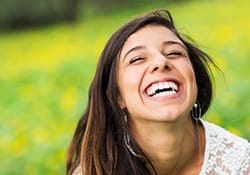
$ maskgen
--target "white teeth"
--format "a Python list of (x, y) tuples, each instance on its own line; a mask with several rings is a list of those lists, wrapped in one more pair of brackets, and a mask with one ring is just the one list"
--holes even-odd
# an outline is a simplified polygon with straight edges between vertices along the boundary
[(156, 83), (150, 86), (147, 90), (147, 95), (151, 96), (152, 97), (156, 97), (169, 96), (177, 93), (178, 89), (178, 85), (174, 82), (172, 81), (168, 81), (166, 82), (162, 82)]

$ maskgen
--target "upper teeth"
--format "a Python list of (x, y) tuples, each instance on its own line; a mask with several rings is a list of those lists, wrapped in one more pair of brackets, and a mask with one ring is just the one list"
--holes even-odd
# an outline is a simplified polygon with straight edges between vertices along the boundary
[(177, 93), (178, 89), (178, 85), (174, 82), (173, 81), (170, 81), (166, 82), (161, 82), (152, 84), (147, 90), (147, 94), (150, 96), (156, 96), (154, 95), (161, 96), (158, 94), (166, 95), (170, 95), (176, 93)]

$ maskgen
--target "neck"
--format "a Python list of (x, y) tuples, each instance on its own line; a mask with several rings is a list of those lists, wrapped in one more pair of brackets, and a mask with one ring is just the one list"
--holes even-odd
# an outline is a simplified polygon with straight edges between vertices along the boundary
[(179, 121), (175, 123), (151, 123), (147, 124), (143, 123), (142, 127), (136, 126), (134, 129), (137, 140), (142, 149), (146, 154), (156, 169), (157, 174), (179, 174), (182, 172), (187, 170), (189, 166), (193, 162), (197, 162), (199, 155), (198, 142), (197, 129), (194, 125), (190, 117), (183, 121)]

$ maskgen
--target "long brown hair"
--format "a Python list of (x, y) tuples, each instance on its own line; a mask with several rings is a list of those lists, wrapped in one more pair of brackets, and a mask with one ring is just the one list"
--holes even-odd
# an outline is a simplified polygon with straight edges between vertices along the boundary
[[(128, 37), (146, 25), (155, 24), (163, 26), (172, 31), (186, 46), (195, 73), (198, 90), (198, 94), (197, 99), (201, 106), (202, 115), (206, 112), (210, 104), (212, 96), (212, 85), (210, 77), (209, 63), (214, 63), (207, 54), (202, 51), (185, 37), (181, 36), (176, 29), (172, 18), (169, 12), (164, 10), (157, 10), (132, 20), (123, 26), (116, 32), (112, 36), (107, 43), (99, 59), (95, 75), (90, 87), (88, 104), (85, 112), (79, 121), (72, 140), (68, 150), (67, 161), (67, 175), (71, 174), (77, 166), (81, 166), (84, 175), (150, 175), (151, 170), (156, 173), (152, 165), (140, 148), (133, 137), (123, 117), (124, 111), (119, 107), (118, 99), (120, 95), (117, 83), (117, 64), (120, 52), (124, 44)], [(136, 152), (144, 157), (144, 159), (134, 156), (127, 148), (124, 139), (124, 133), (131, 135), (131, 145)]]

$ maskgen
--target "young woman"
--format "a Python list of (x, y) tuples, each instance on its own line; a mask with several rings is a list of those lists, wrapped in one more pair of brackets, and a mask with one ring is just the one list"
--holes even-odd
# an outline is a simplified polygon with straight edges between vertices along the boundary
[(162, 10), (158, 10), (132, 20), (119, 29), (109, 40), (102, 53), (90, 88), (88, 105), (84, 114), (78, 124), (72, 141), (68, 151), (67, 166), (67, 175), (147, 175), (186, 174), (191, 175), (204, 174), (245, 175), (250, 174), (250, 144), (245, 140), (234, 135), (215, 125), (200, 119), (209, 107), (213, 93), (209, 69), (209, 64), (214, 65), (210, 57), (178, 33), (174, 25), (173, 20), (169, 12)]

